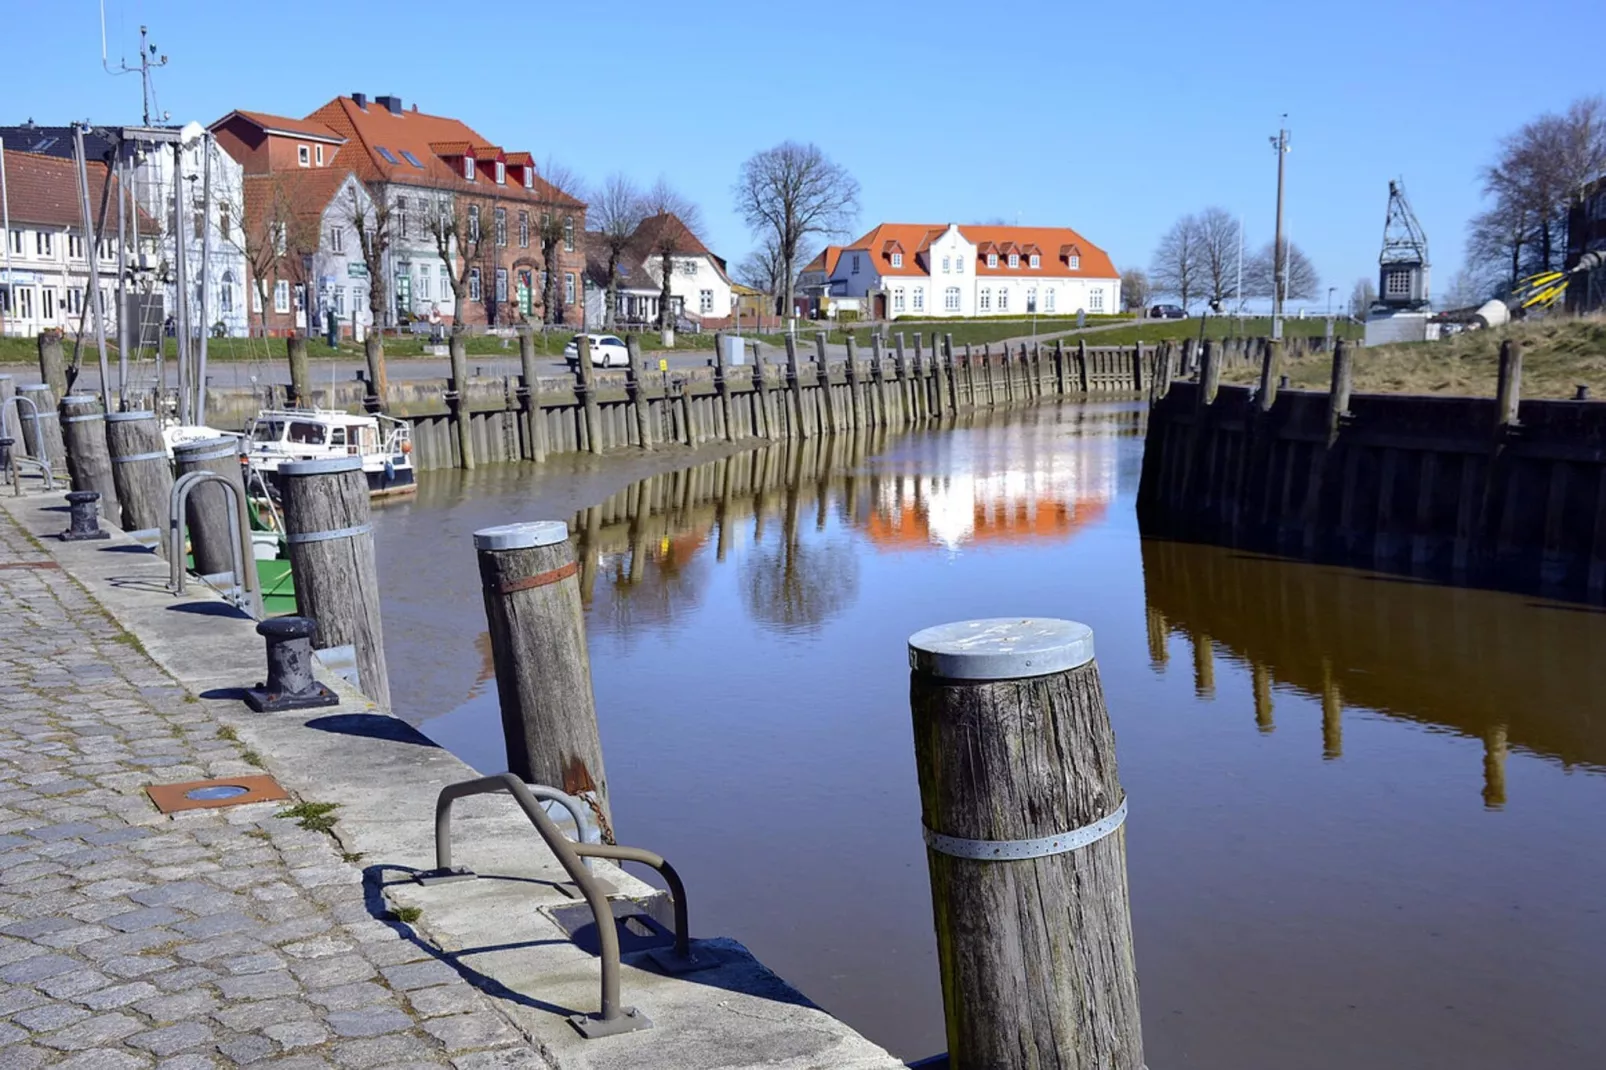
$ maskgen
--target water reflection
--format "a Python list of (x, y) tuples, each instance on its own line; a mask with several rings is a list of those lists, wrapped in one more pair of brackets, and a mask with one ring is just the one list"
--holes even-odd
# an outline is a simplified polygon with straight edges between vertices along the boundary
[(1606, 720), (1599, 697), (1606, 692), (1606, 663), (1596, 655), (1606, 641), (1606, 615), (1576, 606), (1413, 582), (1398, 577), (1314, 566), (1221, 548), (1145, 539), (1142, 548), (1150, 664), (1161, 671), (1170, 663), (1169, 638), (1179, 635), (1191, 645), (1195, 693), (1206, 699), (1214, 694), (1214, 659), (1218, 651), (1250, 666), (1255, 725), (1263, 734), (1275, 731), (1274, 685), (1292, 689), (1320, 702), (1322, 758), (1333, 761), (1344, 757), (1344, 707), (1362, 707), (1483, 741), (1482, 799), (1492, 809), (1507, 803), (1506, 758), (1513, 746), (1572, 765), (1606, 768)]

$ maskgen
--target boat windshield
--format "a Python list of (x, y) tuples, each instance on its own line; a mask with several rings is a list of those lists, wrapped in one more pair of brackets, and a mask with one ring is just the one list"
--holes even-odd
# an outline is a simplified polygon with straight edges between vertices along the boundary
[(274, 442), (280, 441), (283, 435), (284, 425), (282, 421), (274, 420), (258, 421), (254, 426), (252, 434), (252, 441), (261, 443)]
[(290, 421), (286, 440), (293, 443), (315, 445), (323, 445), (326, 440), (327, 427), (323, 424), (301, 421)]

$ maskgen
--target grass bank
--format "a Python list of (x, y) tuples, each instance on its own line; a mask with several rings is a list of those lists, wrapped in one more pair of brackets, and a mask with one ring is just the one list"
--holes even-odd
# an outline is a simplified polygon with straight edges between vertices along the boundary
[[(1572, 398), (1577, 385), (1588, 385), (1596, 397), (1606, 396), (1606, 316), (1583, 319), (1556, 318), (1514, 324), (1495, 330), (1464, 332), (1438, 342), (1391, 345), (1353, 350), (1353, 388), (1356, 392), (1454, 395), (1492, 397), (1496, 394), (1499, 344), (1509, 338), (1523, 345), (1522, 397), (1532, 398)], [(1323, 355), (1290, 362), (1284, 370), (1295, 388), (1327, 390), (1331, 379), (1331, 358)], [(1224, 381), (1246, 383), (1257, 381), (1258, 371), (1245, 368), (1224, 373)]]

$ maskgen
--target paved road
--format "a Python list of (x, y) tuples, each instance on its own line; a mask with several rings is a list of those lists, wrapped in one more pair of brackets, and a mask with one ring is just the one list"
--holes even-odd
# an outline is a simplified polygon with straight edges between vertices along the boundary
[(145, 798), (143, 785), (257, 773), (250, 753), (228, 738), (85, 594), (28, 542), (14, 521), (0, 513), (0, 603), (8, 606), (6, 640), (0, 647), (0, 1067), (120, 1070), (147, 1067), (187, 1070), (271, 1060), (276, 1068), (453, 1066), (459, 1070), (515, 1070), (548, 1066), (477, 989), (401, 935), (408, 927), (373, 917), (358, 864), (341, 856), (332, 838), (273, 816), (282, 804), (260, 804), (165, 818)]

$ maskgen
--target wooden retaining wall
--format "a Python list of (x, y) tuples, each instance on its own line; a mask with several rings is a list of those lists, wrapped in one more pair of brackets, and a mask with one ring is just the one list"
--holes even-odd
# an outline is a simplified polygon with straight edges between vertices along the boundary
[[(1219, 387), (1207, 353), (1196, 381), (1160, 382), (1150, 413), (1137, 511), (1145, 533), (1490, 586), (1511, 587), (1600, 602), (1606, 594), (1606, 404), (1588, 401), (1519, 401), (1520, 355), (1510, 344), (1500, 399), (1350, 394), (1347, 370), (1338, 371), (1328, 392), (1271, 388)], [(1348, 369), (1341, 350), (1334, 369)]]

